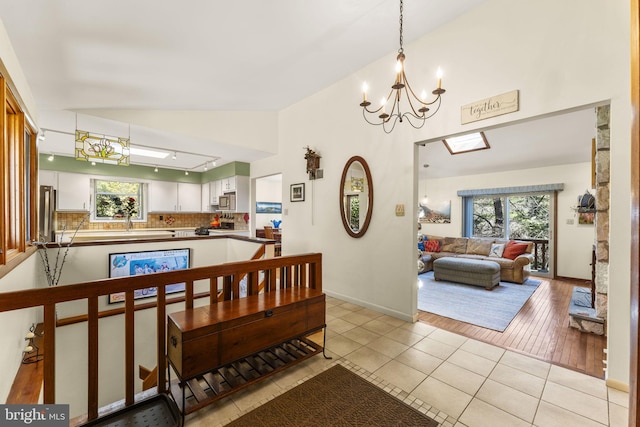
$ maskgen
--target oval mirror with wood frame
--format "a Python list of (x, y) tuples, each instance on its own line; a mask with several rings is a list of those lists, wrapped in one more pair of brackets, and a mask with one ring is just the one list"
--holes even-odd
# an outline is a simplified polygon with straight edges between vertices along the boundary
[(373, 207), (373, 190), (371, 174), (367, 163), (361, 156), (353, 156), (347, 161), (342, 174), (340, 185), (340, 202), (341, 216), (344, 227), (348, 234), (355, 238), (361, 238), (365, 233), (370, 223)]

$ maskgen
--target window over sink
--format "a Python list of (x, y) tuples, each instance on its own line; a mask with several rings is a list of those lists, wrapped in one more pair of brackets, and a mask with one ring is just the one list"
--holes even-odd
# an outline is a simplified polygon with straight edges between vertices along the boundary
[(132, 220), (137, 221), (146, 219), (146, 212), (144, 208), (144, 184), (140, 182), (95, 179), (92, 182), (92, 188), (95, 202), (92, 214), (92, 220), (101, 221), (122, 221), (128, 217)]

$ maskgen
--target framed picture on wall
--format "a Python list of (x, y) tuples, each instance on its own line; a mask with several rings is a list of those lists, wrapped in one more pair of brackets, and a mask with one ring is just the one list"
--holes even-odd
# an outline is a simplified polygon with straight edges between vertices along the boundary
[(297, 202), (304, 201), (305, 199), (305, 184), (303, 183), (300, 183), (296, 184), (292, 184), (290, 187), (290, 201), (293, 202)]

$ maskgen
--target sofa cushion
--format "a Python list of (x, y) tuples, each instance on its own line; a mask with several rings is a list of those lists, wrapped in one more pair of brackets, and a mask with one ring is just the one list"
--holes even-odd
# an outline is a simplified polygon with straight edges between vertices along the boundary
[(489, 257), (494, 257), (501, 258), (505, 247), (505, 244), (499, 243), (492, 243), (491, 246), (490, 250)]
[(445, 237), (442, 242), (441, 251), (446, 252), (452, 252), (460, 254), (464, 254), (466, 251), (467, 242), (468, 238), (455, 238)]
[(466, 251), (467, 254), (488, 256), (490, 252), (491, 246), (494, 240), (475, 238), (468, 239)]
[(502, 257), (514, 260), (518, 256), (525, 253), (530, 243), (518, 243), (512, 240), (506, 244)]
[(424, 243), (424, 250), (427, 252), (440, 252), (440, 248), (439, 241), (437, 240), (429, 240), (425, 242)]

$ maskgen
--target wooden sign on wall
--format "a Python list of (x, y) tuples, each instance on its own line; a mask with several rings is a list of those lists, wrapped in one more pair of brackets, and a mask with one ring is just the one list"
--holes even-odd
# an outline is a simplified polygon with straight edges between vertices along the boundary
[(519, 91), (515, 90), (510, 92), (484, 99), (461, 107), (461, 124), (465, 124), (517, 111), (519, 110)]

